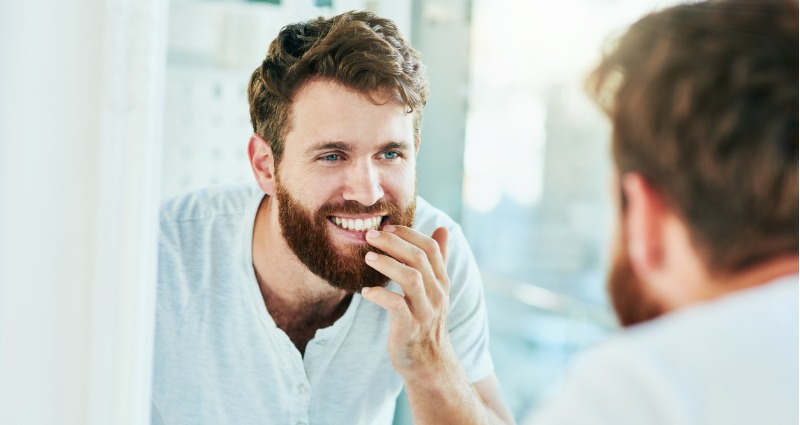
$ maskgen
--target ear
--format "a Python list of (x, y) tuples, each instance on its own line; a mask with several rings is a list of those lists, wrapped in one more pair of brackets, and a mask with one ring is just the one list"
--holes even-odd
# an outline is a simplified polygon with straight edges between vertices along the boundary
[(258, 185), (265, 194), (272, 196), (275, 194), (275, 176), (274, 157), (269, 143), (257, 134), (252, 134), (249, 140), (248, 151), (249, 160)]
[(415, 158), (418, 156), (420, 145), (420, 140), (421, 140), (419, 135), (416, 135), (415, 138), (414, 150)]
[(651, 186), (641, 175), (634, 173), (628, 173), (619, 180), (625, 202), (625, 210), (622, 214), (622, 224), (625, 228), (627, 238), (626, 247), (631, 264), (636, 274), (645, 281), (653, 281), (652, 277), (664, 267), (665, 259), (665, 239), (667, 211), (665, 203), (660, 193)]

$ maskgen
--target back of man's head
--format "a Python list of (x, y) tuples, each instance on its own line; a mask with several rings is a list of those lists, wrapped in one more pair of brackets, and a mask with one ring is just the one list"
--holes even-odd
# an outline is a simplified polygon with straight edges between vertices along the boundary
[(613, 154), (619, 176), (632, 172), (639, 174), (661, 194), (671, 209), (686, 223), (693, 243), (711, 274), (731, 274), (772, 257), (798, 252), (798, 10), (796, 0), (727, 0), (682, 5), (643, 17), (624, 34), (588, 80), (590, 92), (611, 118), (613, 126)]
[(415, 115), (415, 134), (419, 135), (422, 109), (428, 97), (428, 83), (419, 53), (404, 40), (393, 22), (368, 12), (347, 12), (331, 18), (320, 18), (285, 26), (270, 46), (265, 60), (253, 72), (248, 86), (251, 120), (254, 132), (270, 143), (276, 163), (280, 161), (283, 150), (283, 140), (289, 129), (291, 100), (303, 84), (314, 79), (330, 80), (369, 96), (386, 91), (399, 97), (400, 101)]

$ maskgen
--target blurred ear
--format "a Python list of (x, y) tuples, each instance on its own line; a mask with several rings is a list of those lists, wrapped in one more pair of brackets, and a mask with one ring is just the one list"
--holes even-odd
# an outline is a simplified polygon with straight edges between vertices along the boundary
[(272, 196), (275, 194), (275, 176), (274, 157), (269, 143), (257, 134), (253, 134), (249, 139), (248, 154), (251, 166), (258, 185), (265, 194)]
[(642, 279), (646, 281), (652, 281), (655, 274), (660, 273), (665, 264), (665, 236), (668, 211), (661, 194), (650, 185), (641, 175), (634, 173), (629, 173), (621, 176), (620, 183), (625, 206), (625, 212), (622, 216), (623, 224), (627, 233), (627, 250), (634, 272)]
[(419, 135), (418, 134), (415, 138), (414, 153), (416, 158), (418, 155), (420, 146), (420, 142), (421, 140)]

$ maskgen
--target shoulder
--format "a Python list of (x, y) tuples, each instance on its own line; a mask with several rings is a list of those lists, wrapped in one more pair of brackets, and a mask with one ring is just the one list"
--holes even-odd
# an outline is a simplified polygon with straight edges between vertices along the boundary
[(576, 357), (574, 375), (592, 382), (602, 382), (615, 376), (618, 383), (624, 382), (628, 389), (650, 387), (655, 382), (660, 382), (660, 388), (682, 386), (702, 386), (698, 380), (717, 375), (721, 367), (736, 366), (755, 338), (760, 338), (754, 328), (772, 328), (774, 324), (767, 325), (765, 305), (757, 308), (755, 298), (759, 297), (761, 290), (745, 292), (671, 312), (655, 319), (621, 330), (604, 341), (598, 343)]
[[(599, 423), (622, 424), (657, 423), (671, 424), (692, 422), (688, 418), (700, 419), (698, 423), (783, 423), (772, 419), (796, 414), (797, 386), (797, 276), (791, 281), (775, 282), (735, 293), (716, 300), (680, 310), (622, 331), (578, 355), (559, 394), (535, 414), (538, 423), (552, 423), (554, 419), (572, 418), (571, 423)], [(605, 412), (610, 418), (605, 422), (593, 420), (598, 412)], [(765, 386), (775, 390), (764, 394)]]
[(160, 219), (162, 226), (166, 224), (203, 220), (215, 217), (242, 213), (246, 211), (249, 203), (258, 193), (258, 188), (252, 185), (227, 185), (223, 186), (216, 186), (192, 191), (166, 200), (161, 204)]
[(252, 235), (252, 217), (263, 194), (256, 188), (246, 185), (229, 185), (212, 187), (193, 191), (166, 201), (162, 204), (158, 248), (159, 289), (165, 303), (174, 303), (206, 292), (198, 288), (208, 288), (212, 285), (238, 281), (247, 269), (241, 265), (249, 264), (247, 257), (249, 253), (248, 244)]
[[(443, 211), (432, 205), (421, 197), (417, 197), (416, 202), (416, 211), (414, 221), (413, 228), (424, 235), (431, 236), (436, 229), (440, 227), (446, 228), (449, 234), (448, 241), (448, 252), (450, 260), (448, 263), (448, 268), (451, 273), (455, 271), (453, 267), (474, 267), (474, 259), (467, 240), (460, 225)], [(467, 262), (462, 264), (462, 260)]]
[(413, 228), (425, 234), (431, 234), (437, 227), (444, 227), (451, 231), (456, 230), (460, 232), (460, 226), (449, 216), (444, 212), (431, 204), (421, 197), (416, 197), (416, 209)]
[(654, 424), (685, 424), (679, 398), (672, 391), (674, 387), (666, 371), (655, 365), (626, 337), (615, 337), (600, 343), (577, 356), (569, 368), (568, 375), (557, 392), (535, 408), (523, 423), (527, 424), (584, 423), (623, 425)]
[[(698, 353), (693, 353), (689, 350), (669, 350), (677, 345), (686, 346), (696, 346), (713, 345), (708, 339), (708, 335), (714, 335), (713, 348), (743, 352), (752, 347), (757, 352), (760, 346), (768, 346), (783, 345), (797, 340), (798, 289), (797, 275), (792, 275), (754, 287), (738, 291), (717, 299), (682, 309), (630, 329), (626, 336), (639, 346), (661, 357), (667, 355), (687, 357), (671, 360), (684, 362), (698, 357)], [(786, 338), (784, 333), (793, 334), (793, 338)]]

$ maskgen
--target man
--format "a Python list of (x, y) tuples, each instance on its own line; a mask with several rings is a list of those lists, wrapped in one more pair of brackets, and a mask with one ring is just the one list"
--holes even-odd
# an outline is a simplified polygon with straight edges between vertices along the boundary
[(167, 202), (163, 208), (153, 396), (153, 423), (174, 424), (391, 424), (397, 397), (404, 385), (415, 420), (422, 424), (514, 422), (501, 401), (487, 348), (487, 324), (479, 273), (458, 225), (415, 194), (415, 168), (423, 106), (427, 97), (427, 83), (419, 54), (403, 40), (392, 22), (362, 11), (286, 26), (270, 46), (266, 59), (253, 73), (248, 90), (254, 134), (249, 141), (249, 157), (258, 188), (207, 189)]
[(652, 14), (635, 23), (605, 57), (588, 82), (591, 92), (613, 121), (613, 152), (620, 191), (619, 244), (609, 280), (611, 298), (620, 320), (628, 329), (588, 353), (576, 364), (559, 395), (533, 412), (526, 424), (672, 424), (798, 424), (798, 9), (795, 1), (778, 0), (736, 1), (690, 3)]

